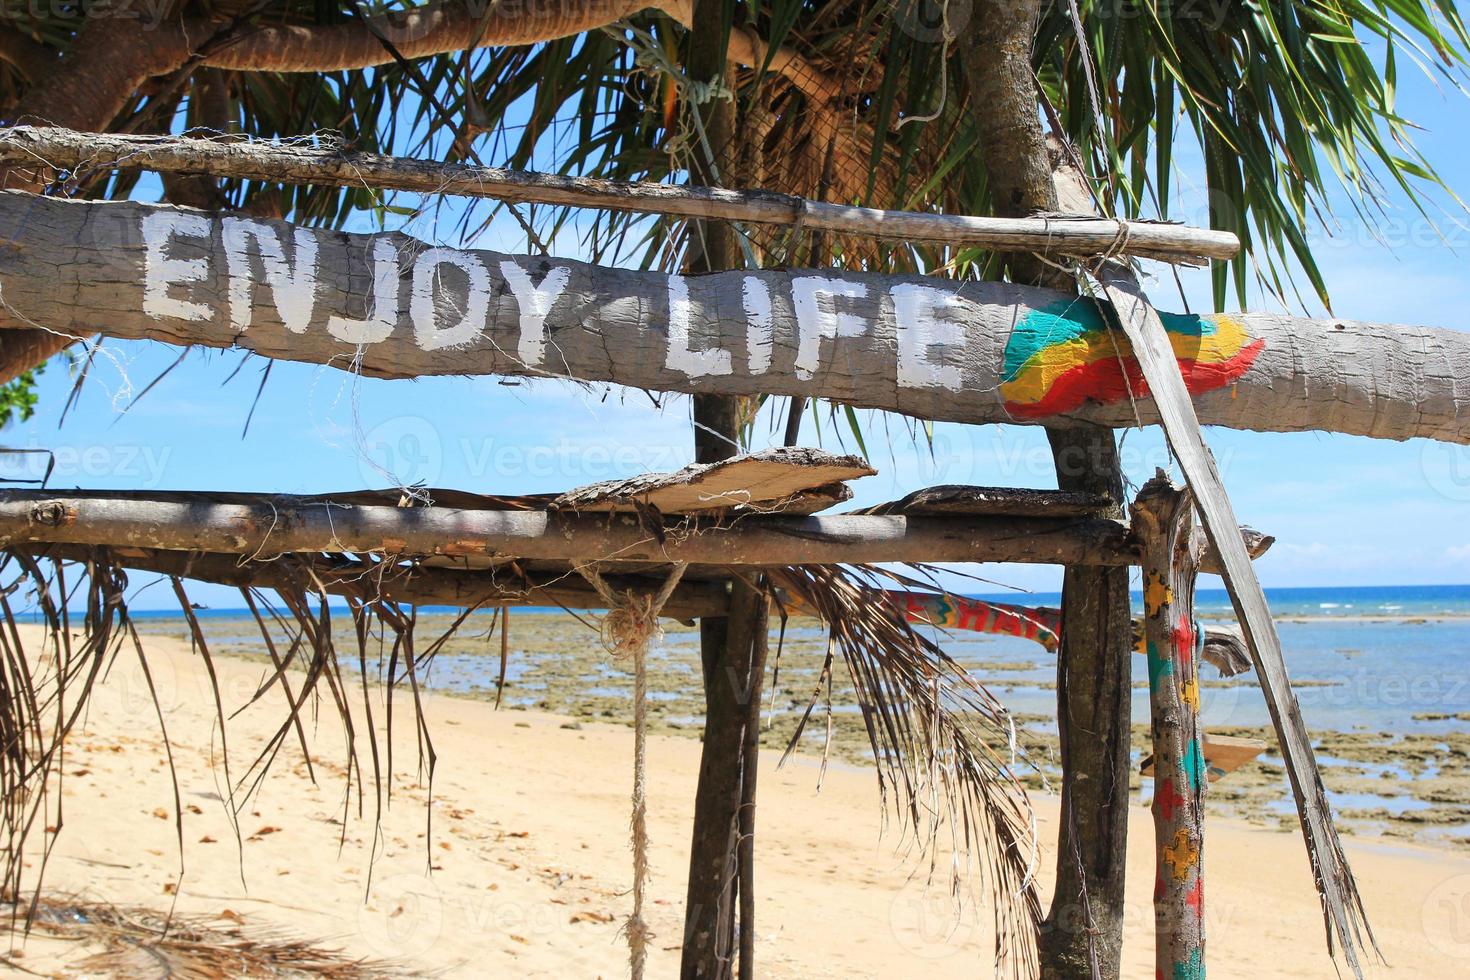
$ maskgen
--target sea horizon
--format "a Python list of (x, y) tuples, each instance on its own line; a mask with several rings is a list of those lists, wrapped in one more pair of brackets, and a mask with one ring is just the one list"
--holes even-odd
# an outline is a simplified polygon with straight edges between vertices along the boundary
[[(1266, 587), (1264, 591), (1274, 615), (1281, 618), (1322, 617), (1365, 617), (1391, 619), (1459, 615), (1470, 616), (1470, 583), (1417, 585), (1323, 586)], [(1055, 606), (1061, 603), (1061, 592), (986, 591), (982, 592), (951, 590), (953, 596), (1031, 606)], [(1201, 588), (1196, 591), (1196, 610), (1202, 617), (1215, 618), (1232, 613), (1228, 593), (1224, 588)], [(231, 618), (251, 615), (245, 606), (212, 607), (205, 605), (194, 609), (199, 618)], [(143, 609), (130, 604), (129, 611), (136, 618), (167, 618), (183, 615), (176, 604)], [(519, 606), (518, 613), (555, 613), (565, 611), (559, 606)], [(459, 612), (455, 606), (421, 606), (420, 611), (429, 614)], [(1135, 606), (1142, 604), (1142, 590), (1130, 590)], [(345, 604), (331, 603), (333, 608), (347, 609)]]

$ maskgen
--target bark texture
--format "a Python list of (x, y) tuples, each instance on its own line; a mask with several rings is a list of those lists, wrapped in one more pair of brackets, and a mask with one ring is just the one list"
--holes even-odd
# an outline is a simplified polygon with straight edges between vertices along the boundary
[[(279, 258), (267, 269), (255, 239), (235, 252), (240, 274), (231, 279), (224, 217), (130, 202), (93, 203), (0, 192), (1, 328), (43, 327), (69, 338), (92, 335), (250, 349), (264, 356), (337, 366), (384, 378), (444, 374), (496, 374), (575, 378), (697, 394), (808, 395), (937, 420), (1065, 425), (1155, 423), (1160, 416), (1152, 399), (1101, 379), (1095, 388), (1068, 388), (1069, 371), (1104, 364), (1139, 384), (1131, 349), (1091, 304), (1055, 291), (1007, 284), (851, 273), (773, 271), (716, 273), (682, 278), (553, 259), (436, 249), (403, 235), (365, 236), (313, 230), (253, 218), (250, 225), (280, 245)], [(1170, 335), (1176, 357), (1191, 365), (1195, 409), (1202, 423), (1266, 431), (1324, 430), (1397, 439), (1420, 437), (1470, 444), (1470, 335), (1454, 330), (1243, 314), (1185, 319)], [(1062, 477), (1091, 472), (1108, 448), (1077, 443), (1059, 448)], [(379, 333), (358, 344), (331, 332), (331, 320), (381, 315)], [(142, 224), (160, 215), (188, 227), (155, 246), (151, 281)], [(532, 285), (557, 293), (542, 321), (526, 324), (520, 299)], [(297, 241), (316, 248), (314, 285), (298, 286), (292, 276)], [(922, 288), (927, 311), (900, 313), (897, 296)], [(483, 307), (473, 308), (465, 266), (483, 271)], [(1204, 368), (1210, 344), (1229, 334), (1234, 354)], [(769, 313), (755, 318), (748, 312), (751, 291), (768, 299)], [(383, 313), (373, 297), (379, 279), (389, 285)], [(1074, 406), (1050, 412), (1034, 393)], [(551, 273), (567, 278), (559, 292), (549, 285)], [(507, 263), (525, 279), (507, 282)], [(797, 308), (798, 291), (810, 301), (804, 313)], [(383, 272), (373, 256), (390, 252)]]

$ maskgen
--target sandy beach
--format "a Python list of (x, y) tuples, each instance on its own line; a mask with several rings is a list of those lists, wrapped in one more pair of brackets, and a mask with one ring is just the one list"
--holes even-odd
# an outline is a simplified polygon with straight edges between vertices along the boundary
[[(629, 908), (628, 799), (633, 734), (627, 726), (528, 710), (494, 710), (487, 702), (430, 695), (424, 705), (438, 760), (430, 806), (405, 712), (397, 719), (394, 793), (375, 847), (371, 793), (360, 817), (355, 794), (342, 826), (345, 754), (335, 713), (324, 705), (312, 734), (314, 784), (293, 737), (239, 817), (240, 844), (222, 805), (221, 747), (207, 675), (185, 642), (150, 636), (147, 645), (177, 765), (183, 809), (184, 871), (180, 886), (173, 794), (153, 705), (134, 659), (124, 654), (98, 689), (64, 767), (65, 824), (47, 870), (45, 892), (53, 898), (167, 909), (261, 937), (285, 935), (382, 963), (403, 975), (617, 977), (627, 970), (618, 924)], [(758, 969), (769, 977), (974, 976), (990, 972), (989, 911), (969, 903), (956, 911), (943, 882), (926, 887), (895, 829), (885, 835), (873, 771), (834, 761), (818, 793), (816, 760), (798, 757), (779, 771), (774, 748), (763, 761), (758, 842)], [(1333, 977), (1303, 847), (1296, 834), (1213, 818), (1206, 853), (1209, 966), (1214, 977)], [(1387, 965), (1371, 969), (1374, 976), (1450, 977), (1470, 974), (1470, 858), (1459, 852), (1354, 837), (1348, 848)], [(690, 813), (699, 747), (694, 739), (655, 735), (650, 745), (652, 977), (677, 972)], [(1152, 975), (1151, 829), (1148, 811), (1135, 806), (1131, 819), (1126, 976)], [(48, 976), (84, 976), (97, 945), (36, 934), (10, 951), (10, 969)], [(282, 716), (274, 692), (228, 724), (229, 761), (238, 780)], [(263, 669), (244, 659), (216, 658), (222, 695), (230, 712), (255, 693)], [(1042, 845), (1055, 841), (1056, 798), (1034, 793)], [(1044, 851), (1038, 863), (1045, 895), (1053, 857)], [(372, 764), (360, 730), (359, 756)]]

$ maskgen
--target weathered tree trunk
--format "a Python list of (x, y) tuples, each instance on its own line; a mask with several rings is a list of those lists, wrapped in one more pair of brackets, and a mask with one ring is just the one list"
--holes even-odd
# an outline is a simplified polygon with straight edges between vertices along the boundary
[[(127, 202), (78, 202), (0, 191), (0, 320), (0, 339), (37, 323), (59, 333), (249, 349), (267, 357), (327, 364), (380, 377), (474, 374), (568, 377), (704, 395), (805, 395), (947, 422), (1128, 425), (1158, 421), (1158, 408), (1142, 387), (1133, 354), (1097, 306), (1054, 289), (832, 271), (731, 271), (684, 277), (474, 250), (432, 248), (405, 235), (348, 235), (238, 215), (219, 215)], [(1470, 443), (1470, 334), (1459, 331), (1249, 314), (1167, 317), (1166, 327), (1203, 423), (1270, 431), (1319, 429), (1397, 439), (1424, 437)], [(1062, 466), (1081, 475), (1107, 464), (1106, 450), (1077, 445)]]
[(1203, 798), (1208, 784), (1199, 716), (1198, 662), (1204, 634), (1194, 616), (1194, 592), (1201, 552), (1194, 531), (1193, 495), (1172, 485), (1162, 474), (1146, 484), (1134, 502), (1132, 513), (1143, 550), (1144, 632), (1149, 677), (1151, 733), (1154, 763), (1154, 793), (1152, 806), (1155, 834), (1156, 881), (1154, 897), (1157, 975), (1164, 977), (1199, 978), (1204, 977), (1203, 868)]
[[(747, 943), (737, 940), (737, 927), (742, 937), (755, 926), (738, 914), (741, 855), (741, 803), (744, 792), (748, 704), (761, 679), (751, 677), (755, 654), (767, 627), (767, 602), (750, 584), (737, 577), (731, 581), (730, 611), (726, 618), (703, 618), (700, 623), (706, 714), (692, 834), (681, 974), (687, 980), (722, 980), (729, 977), (738, 952), (748, 952)], [(735, 120), (735, 103), (718, 95), (705, 102), (685, 105), (685, 125), (692, 127), (696, 146), (691, 174), (695, 185), (718, 186), (731, 158)], [(687, 68), (688, 79), (702, 86), (714, 80), (727, 90), (734, 80), (727, 54), (731, 18), (725, 0), (696, 0)], [(708, 464), (739, 453), (741, 396), (694, 394), (696, 462)], [(691, 273), (706, 273), (739, 268), (742, 263), (734, 229), (722, 221), (702, 221), (691, 225), (687, 270)], [(742, 976), (750, 968), (741, 957)]]
[[(1118, 977), (1120, 969), (1124, 911), (1131, 695), (1130, 614), (1127, 571), (1069, 566), (1064, 573), (1061, 651), (1058, 658), (1058, 723), (1063, 770), (1056, 887), (1039, 944), (1043, 977)], [(960, 48), (995, 210), (1010, 215), (1059, 210), (1052, 168), (1039, 121), (1038, 100), (1030, 56), (1040, 7), (1039, 0), (987, 0), (978, 4)], [(1122, 483), (1114, 438), (1109, 429), (1085, 425), (1048, 429), (1060, 489), (1104, 494), (1117, 502), (1114, 513), (1121, 517)], [(1006, 257), (1013, 281), (1077, 291), (1071, 277), (1030, 254), (1012, 254)]]

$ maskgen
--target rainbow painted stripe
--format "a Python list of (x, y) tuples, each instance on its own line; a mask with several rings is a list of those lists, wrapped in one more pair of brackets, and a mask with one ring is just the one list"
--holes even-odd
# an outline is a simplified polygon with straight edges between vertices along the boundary
[[(1005, 352), (1001, 393), (1008, 411), (1017, 418), (1036, 418), (1073, 412), (1088, 402), (1110, 404), (1148, 393), (1129, 342), (1120, 332), (1109, 330), (1096, 305), (1084, 299), (1056, 303), (1029, 312), (1012, 331)], [(1189, 392), (1196, 394), (1228, 386), (1246, 372), (1264, 346), (1264, 340), (1250, 338), (1239, 319), (1226, 315), (1201, 316), (1160, 313)]]

